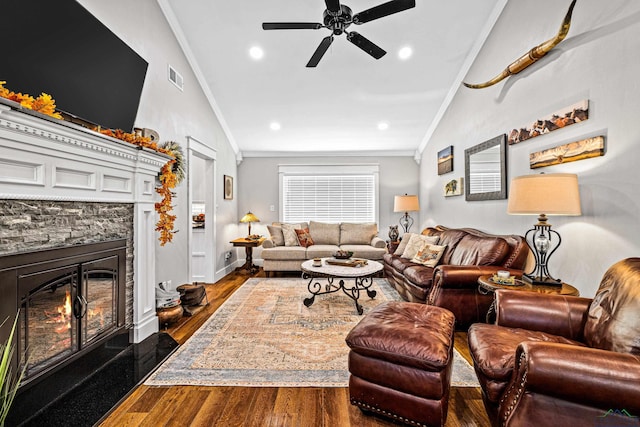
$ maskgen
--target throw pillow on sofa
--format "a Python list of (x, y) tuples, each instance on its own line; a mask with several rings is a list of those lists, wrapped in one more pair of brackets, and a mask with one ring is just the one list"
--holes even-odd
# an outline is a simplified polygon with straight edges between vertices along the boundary
[(405, 233), (401, 238), (400, 243), (396, 249), (393, 255), (402, 256), (403, 253), (410, 239), (415, 233)]
[(294, 230), (302, 228), (300, 224), (282, 224), (282, 229), (284, 240), (285, 246), (299, 246), (297, 234)]
[(430, 244), (427, 243), (420, 249), (411, 261), (415, 263), (421, 264), (433, 268), (437, 266), (446, 248), (446, 244), (445, 246)]
[(303, 228), (305, 229), (295, 229), (299, 245), (306, 248), (307, 247), (311, 246), (315, 243), (314, 242), (309, 233), (309, 229), (307, 228)]
[(284, 246), (285, 244), (282, 228), (281, 226), (268, 225), (267, 227), (270, 235), (270, 238), (273, 242), (275, 246)]
[(439, 236), (427, 236), (419, 234), (413, 234), (409, 240), (404, 251), (401, 256), (403, 258), (410, 259), (410, 260), (414, 258), (419, 250), (426, 244), (437, 244), (439, 240)]

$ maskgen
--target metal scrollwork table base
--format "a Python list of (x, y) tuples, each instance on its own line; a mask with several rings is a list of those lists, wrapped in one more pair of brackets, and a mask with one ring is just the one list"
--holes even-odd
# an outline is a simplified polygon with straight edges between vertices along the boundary
[(383, 268), (382, 264), (376, 261), (369, 260), (366, 265), (359, 267), (353, 267), (339, 266), (327, 264), (327, 258), (322, 258), (322, 266), (313, 266), (313, 260), (308, 260), (302, 263), (302, 278), (308, 281), (308, 290), (312, 295), (304, 299), (303, 302), (306, 307), (310, 307), (314, 302), (316, 296), (333, 293), (342, 290), (344, 294), (353, 300), (357, 311), (359, 315), (363, 315), (363, 308), (358, 302), (361, 292), (365, 291), (370, 298), (375, 298), (377, 291), (370, 289), (374, 277), (379, 275)]

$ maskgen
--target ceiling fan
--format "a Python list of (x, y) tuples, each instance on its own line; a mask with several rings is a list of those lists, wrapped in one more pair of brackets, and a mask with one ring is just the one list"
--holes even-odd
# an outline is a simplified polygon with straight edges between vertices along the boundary
[(387, 52), (355, 31), (346, 31), (351, 24), (358, 25), (393, 14), (415, 7), (415, 0), (392, 0), (361, 12), (354, 15), (348, 6), (341, 4), (339, 0), (325, 0), (326, 8), (323, 14), (323, 23), (297, 22), (266, 22), (261, 25), (264, 30), (318, 29), (325, 28), (332, 30), (332, 34), (323, 39), (306, 66), (315, 68), (332, 43), (335, 36), (345, 33), (348, 40), (355, 45), (376, 59), (380, 59)]

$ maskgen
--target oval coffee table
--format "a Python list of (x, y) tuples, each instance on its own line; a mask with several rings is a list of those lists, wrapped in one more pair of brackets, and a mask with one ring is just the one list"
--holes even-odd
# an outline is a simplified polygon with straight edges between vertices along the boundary
[[(316, 296), (332, 293), (342, 290), (349, 298), (353, 299), (357, 310), (358, 314), (362, 315), (363, 309), (358, 300), (361, 291), (366, 291), (369, 298), (375, 298), (377, 291), (369, 289), (373, 283), (373, 277), (379, 274), (383, 267), (381, 263), (371, 260), (367, 260), (353, 259), (354, 261), (363, 263), (359, 266), (352, 266), (332, 265), (331, 262), (340, 262), (332, 258), (322, 258), (322, 266), (313, 266), (313, 260), (308, 260), (302, 263), (301, 267), (302, 271), (302, 279), (309, 280), (308, 289), (312, 295), (304, 299), (303, 303), (308, 307), (314, 303)], [(326, 279), (326, 283), (321, 283), (320, 279)]]

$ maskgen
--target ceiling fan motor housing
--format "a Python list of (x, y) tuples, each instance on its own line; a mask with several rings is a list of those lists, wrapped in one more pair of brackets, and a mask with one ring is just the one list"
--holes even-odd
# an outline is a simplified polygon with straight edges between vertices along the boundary
[(323, 18), (324, 25), (328, 28), (331, 29), (334, 35), (341, 35), (349, 26), (352, 22), (352, 11), (349, 7), (345, 5), (341, 5), (341, 11), (337, 14), (328, 10), (328, 9), (324, 11)]

